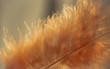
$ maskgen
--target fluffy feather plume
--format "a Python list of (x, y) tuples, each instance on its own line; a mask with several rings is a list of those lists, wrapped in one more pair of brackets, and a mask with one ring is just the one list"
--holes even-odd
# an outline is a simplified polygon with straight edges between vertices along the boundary
[(16, 42), (9, 34), (5, 33), (4, 41), (6, 45), (6, 46), (5, 50), (2, 50), (1, 53), (1, 57), (4, 62), (6, 65), (6, 69), (105, 69), (105, 67), (104, 65), (108, 58), (109, 54), (109, 48), (108, 50), (106, 43), (97, 39), (101, 37), (97, 32), (99, 32), (100, 31), (98, 27), (100, 23), (100, 21), (103, 21), (105, 15), (100, 15), (101, 0), (100, 2), (100, 0), (94, 1), (96, 0), (78, 0), (76, 6), (73, 7), (65, 6), (61, 14), (55, 14), (50, 18), (49, 16), (46, 20), (40, 21), (40, 19), (37, 25), (34, 22), (30, 28), (27, 24), (27, 26), (29, 33), (25, 35), (25, 37), (22, 36), (20, 32), (20, 37), (19, 41)]

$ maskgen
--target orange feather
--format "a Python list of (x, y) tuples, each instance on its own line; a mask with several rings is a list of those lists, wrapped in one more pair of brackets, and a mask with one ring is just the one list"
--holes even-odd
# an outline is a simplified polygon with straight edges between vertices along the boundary
[(105, 67), (104, 65), (108, 59), (109, 55), (108, 43), (106, 43), (100, 40), (98, 40), (99, 38), (98, 36), (102, 37), (100, 33), (99, 35), (98, 33), (103, 31), (102, 29), (100, 32), (100, 28), (98, 26), (100, 25), (100, 21), (102, 20), (105, 15), (100, 15), (101, 1), (102, 0), (96, 0), (98, 1), (92, 0), (78, 0), (76, 5), (73, 7), (65, 6), (62, 12), (63, 13), (57, 14), (57, 13), (52, 16), (51, 18), (49, 17), (45, 20), (41, 21), (40, 20), (36, 26), (35, 22), (33, 25), (32, 23), (32, 27), (28, 27), (29, 31), (30, 32), (23, 37), (21, 34), (19, 41), (17, 42), (10, 36), (9, 35), (5, 35), (4, 41), (6, 45), (6, 46), (5, 50), (2, 50), (1, 53), (1, 58), (4, 62), (6, 65), (6, 69), (105, 69)]

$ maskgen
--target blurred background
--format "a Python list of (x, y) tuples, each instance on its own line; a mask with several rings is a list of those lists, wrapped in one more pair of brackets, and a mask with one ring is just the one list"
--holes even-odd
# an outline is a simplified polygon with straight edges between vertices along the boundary
[[(26, 32), (26, 28), (24, 22), (25, 21), (30, 25), (32, 24), (30, 23), (34, 20), (36, 20), (36, 22), (39, 18), (44, 19), (49, 15), (51, 16), (54, 13), (58, 11), (59, 13), (62, 9), (64, 4), (73, 5), (75, 4), (77, 0), (0, 0), (0, 48), (4, 47), (3, 38), (3, 26), (8, 28), (9, 31), (14, 37), (16, 41), (19, 37), (17, 29), (18, 26), (20, 30), (24, 35)], [(104, 3), (104, 5), (102, 9), (106, 10), (108, 9), (104, 9), (109, 6), (110, 6), (109, 3), (110, 5), (110, 0), (105, 0)], [(0, 59), (0, 69), (6, 69), (4, 68), (5, 66)], [(107, 13), (106, 12), (102, 10), (102, 12), (103, 12)], [(110, 25), (110, 24), (108, 25), (109, 27)]]

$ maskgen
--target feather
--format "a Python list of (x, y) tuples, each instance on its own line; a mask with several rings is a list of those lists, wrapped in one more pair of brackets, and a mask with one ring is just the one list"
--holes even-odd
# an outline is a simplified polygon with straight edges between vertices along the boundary
[[(46, 20), (39, 20), (38, 24), (35, 23), (34, 22), (30, 28), (26, 23), (26, 25), (29, 31), (30, 32), (23, 37), (21, 33), (19, 32), (20, 33), (20, 37), (19, 41), (15, 41), (13, 37), (11, 36), (6, 32), (5, 31), (4, 41), (6, 45), (6, 48), (1, 51), (1, 58), (4, 62), (6, 65), (6, 69), (105, 69), (105, 68), (104, 64), (107, 62), (109, 55), (108, 43), (105, 42), (100, 40), (99, 38), (100, 38), (110, 33), (108, 32), (104, 34), (100, 35), (99, 32), (103, 32), (104, 31), (99, 29), (102, 28), (106, 28), (104, 27), (99, 27), (101, 21), (106, 18), (103, 17), (107, 15), (107, 13), (100, 16), (101, 0), (96, 0), (98, 1), (92, 0), (78, 0), (76, 5), (74, 6), (64, 6), (62, 13), (57, 14), (59, 13), (53, 14), (54, 15), (50, 18), (49, 16)], [(101, 23), (103, 24), (105, 22)]]

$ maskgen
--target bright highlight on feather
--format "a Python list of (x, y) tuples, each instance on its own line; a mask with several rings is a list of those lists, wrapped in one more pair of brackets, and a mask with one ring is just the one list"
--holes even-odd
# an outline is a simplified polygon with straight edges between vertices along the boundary
[[(98, 39), (110, 33), (108, 32), (104, 34), (99, 34), (99, 32), (103, 32), (103, 30), (100, 30), (106, 27), (99, 27), (100, 23), (101, 22), (105, 23), (102, 19), (103, 17), (107, 15), (107, 12), (106, 14), (100, 13), (100, 9), (102, 5), (100, 0), (94, 1), (96, 0), (78, 0), (75, 6), (64, 6), (62, 13), (55, 13), (51, 18), (49, 17), (48, 16), (46, 20), (39, 20), (37, 26), (35, 22), (31, 24), (33, 25), (32, 26), (28, 26), (26, 22), (23, 22), (26, 24), (27, 28), (30, 31), (24, 36), (22, 35), (20, 31), (19, 30), (20, 37), (18, 41), (15, 41), (13, 37), (6, 32), (5, 31), (4, 37), (4, 41), (6, 45), (6, 49), (2, 49), (0, 56), (6, 65), (6, 69), (104, 69), (106, 68), (104, 64), (106, 63), (110, 54), (107, 43), (104, 42), (99, 40)], [(3, 30), (7, 31), (6, 29)]]

